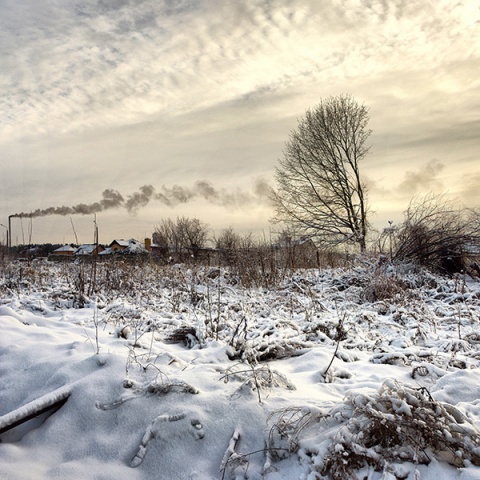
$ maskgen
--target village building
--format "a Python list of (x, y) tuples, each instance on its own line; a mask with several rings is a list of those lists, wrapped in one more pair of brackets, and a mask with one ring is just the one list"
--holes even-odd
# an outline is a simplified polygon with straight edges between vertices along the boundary
[(118, 254), (144, 254), (149, 253), (148, 249), (146, 248), (144, 244), (134, 239), (126, 240), (120, 240), (114, 239), (104, 251), (100, 252), (101, 255)]
[(102, 245), (90, 244), (84, 244), (77, 247), (73, 254), (74, 256), (95, 255), (99, 254), (100, 253), (106, 249)]
[(60, 256), (73, 256), (74, 253), (76, 249), (77, 248), (69, 244), (68, 244), (54, 250), (51, 255)]

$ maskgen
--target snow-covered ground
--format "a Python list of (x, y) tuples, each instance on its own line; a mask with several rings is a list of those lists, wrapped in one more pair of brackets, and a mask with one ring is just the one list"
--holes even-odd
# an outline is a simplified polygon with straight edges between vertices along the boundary
[[(0, 478), (4, 480), (37, 479), (193, 479), (377, 479), (480, 480), (480, 283), (466, 277), (448, 279), (410, 270), (365, 264), (346, 269), (296, 272), (275, 288), (242, 288), (228, 271), (181, 266), (167, 267), (99, 264), (94, 284), (92, 265), (35, 263), (0, 266)], [(41, 414), (23, 424), (23, 417)]]

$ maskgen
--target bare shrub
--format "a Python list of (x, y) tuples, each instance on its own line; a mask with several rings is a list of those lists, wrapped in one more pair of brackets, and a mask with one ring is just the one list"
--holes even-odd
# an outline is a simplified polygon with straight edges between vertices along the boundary
[(474, 221), (478, 214), (474, 211), (459, 208), (441, 196), (429, 195), (422, 199), (413, 199), (405, 213), (405, 220), (399, 227), (387, 229), (392, 241), (392, 261), (412, 261), (418, 264), (443, 273), (451, 274), (457, 272), (464, 271), (468, 265), (470, 256), (480, 248), (480, 221)]
[(381, 269), (377, 269), (372, 274), (364, 288), (364, 297), (366, 301), (372, 303), (384, 300), (388, 300), (393, 298), (398, 295), (403, 294), (410, 288), (404, 280), (394, 273), (388, 273)]
[(279, 266), (273, 253), (273, 249), (267, 244), (258, 243), (257, 245), (251, 248), (239, 250), (237, 254), (236, 261), (232, 268), (235, 275), (237, 275), (243, 286), (248, 287), (273, 287), (279, 284), (284, 275)]
[(327, 249), (319, 250), (311, 238), (299, 236), (293, 229), (283, 229), (273, 238), (256, 238), (250, 233), (242, 235), (234, 232), (231, 227), (223, 230), (215, 240), (216, 256), (219, 265), (225, 265), (229, 267), (232, 274), (232, 278), (236, 278), (244, 287), (261, 287), (266, 288), (275, 287), (288, 276), (298, 269), (321, 268), (333, 268), (346, 265), (349, 260), (346, 255), (334, 249)]
[(246, 240), (252, 236), (248, 235), (244, 237), (234, 231), (232, 227), (229, 227), (221, 231), (221, 232), (214, 240), (215, 247), (219, 253), (219, 261), (226, 265), (234, 265), (238, 251)]
[(226, 229), (215, 242), (220, 247), (218, 259), (219, 263), (229, 266), (232, 278), (246, 287), (272, 287), (277, 285), (285, 277), (285, 272), (281, 270), (275, 254), (274, 247), (265, 239), (257, 239), (251, 233), (243, 235), (236, 234), (230, 229)]
[(305, 236), (298, 232), (292, 227), (281, 229), (274, 241), (273, 246), (278, 263), (283, 268), (293, 271), (300, 268), (313, 268), (318, 267), (319, 261), (319, 254), (317, 246), (309, 236)]
[(352, 256), (334, 249), (318, 249), (316, 255), (316, 267), (322, 269), (333, 268), (331, 269), (348, 267), (351, 263), (352, 259)]

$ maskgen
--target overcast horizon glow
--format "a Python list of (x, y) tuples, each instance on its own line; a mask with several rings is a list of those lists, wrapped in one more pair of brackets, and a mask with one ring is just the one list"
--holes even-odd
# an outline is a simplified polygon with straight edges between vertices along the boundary
[[(120, 193), (126, 204), (97, 211), (101, 242), (108, 243), (115, 238), (145, 238), (163, 218), (183, 215), (200, 218), (216, 231), (231, 226), (238, 230), (268, 233), (276, 228), (268, 223), (272, 211), (264, 195), (254, 190), (259, 183), (274, 186), (273, 172), (289, 134), (306, 110), (328, 96), (348, 93), (370, 109), (371, 149), (361, 168), (368, 185), (374, 224), (380, 229), (390, 220), (398, 223), (412, 196), (443, 191), (470, 207), (480, 206), (480, 147), (480, 6), (476, 0), (426, 2), (395, 0), (249, 0), (87, 0), (67, 2), (52, 0), (0, 0), (0, 105), (1, 191), (0, 224), (7, 225), (8, 215), (98, 203), (106, 190)], [(81, 243), (93, 241), (93, 214), (64, 213), (12, 220), (12, 243), (74, 242), (71, 218)], [(166, 202), (159, 194), (172, 192), (174, 185), (194, 194), (185, 201)], [(197, 182), (204, 182), (217, 192), (216, 198), (198, 194)], [(146, 203), (134, 195), (150, 184), (155, 191)], [(127, 209), (128, 199), (139, 204)]]

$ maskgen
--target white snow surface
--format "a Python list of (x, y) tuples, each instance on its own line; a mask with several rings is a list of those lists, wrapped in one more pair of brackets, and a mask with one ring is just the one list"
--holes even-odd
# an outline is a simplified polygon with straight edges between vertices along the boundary
[[(46, 399), (52, 402), (70, 392), (68, 400), (57, 412), (0, 435), (0, 478), (4, 480), (57, 479), (98, 480), (139, 479), (265, 479), (270, 480), (331, 478), (332, 472), (322, 469), (328, 455), (345, 447), (338, 439), (361, 438), (360, 434), (351, 433), (352, 405), (375, 405), (380, 392), (403, 384), (446, 408), (460, 424), (472, 452), (480, 459), (480, 444), (476, 444), (480, 418), (480, 283), (468, 277), (444, 278), (424, 272), (384, 270), (381, 279), (393, 283), (401, 277), (405, 288), (387, 299), (375, 300), (372, 292), (380, 273), (370, 264), (345, 269), (295, 272), (272, 288), (241, 288), (232, 274), (222, 268), (213, 276), (211, 270), (184, 266), (165, 267), (99, 264), (94, 291), (80, 296), (79, 274), (87, 276), (84, 292), (88, 291), (91, 265), (35, 263), (3, 266), (0, 281), (0, 425), (35, 410)], [(471, 459), (453, 461), (433, 445), (428, 452), (429, 463), (386, 458), (354, 468), (347, 478), (383, 479), (480, 480), (480, 465)], [(404, 400), (392, 401), (392, 414), (412, 417), (412, 406)], [(281, 419), (310, 418), (278, 434)], [(345, 332), (328, 373), (324, 373), (337, 348), (337, 326), (342, 319)], [(181, 327), (192, 327), (184, 336), (187, 342), (173, 343), (171, 335)], [(369, 458), (377, 458), (379, 450), (370, 445), (364, 450)]]

